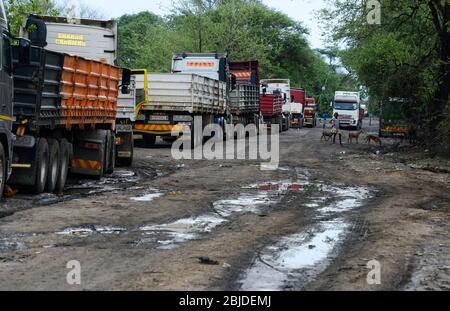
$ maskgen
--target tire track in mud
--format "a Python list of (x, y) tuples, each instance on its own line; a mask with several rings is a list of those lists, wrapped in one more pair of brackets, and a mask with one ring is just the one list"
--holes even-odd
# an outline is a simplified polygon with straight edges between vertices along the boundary
[(230, 287), (235, 290), (255, 291), (268, 290), (304, 290), (308, 284), (324, 272), (334, 259), (339, 256), (339, 252), (353, 226), (348, 216), (349, 213), (365, 204), (367, 200), (371, 199), (375, 190), (362, 187), (347, 187), (343, 185), (321, 185), (321, 196), (312, 197), (309, 203), (305, 204), (305, 207), (315, 209), (314, 221), (303, 231), (282, 237), (264, 244), (255, 254), (249, 266), (238, 273), (236, 278), (230, 282)]

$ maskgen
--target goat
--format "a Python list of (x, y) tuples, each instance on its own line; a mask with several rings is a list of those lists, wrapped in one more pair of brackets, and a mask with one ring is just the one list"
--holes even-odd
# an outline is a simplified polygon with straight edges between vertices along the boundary
[(349, 136), (348, 141), (349, 144), (354, 142), (352, 141), (355, 139), (357, 143), (358, 145), (359, 143), (359, 139), (360, 135), (365, 131), (361, 130), (358, 130), (360, 131), (349, 132)]

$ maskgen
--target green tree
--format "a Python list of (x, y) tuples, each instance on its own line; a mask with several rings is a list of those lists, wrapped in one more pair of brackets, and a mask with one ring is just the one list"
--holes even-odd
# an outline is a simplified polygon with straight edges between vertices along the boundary
[(60, 12), (56, 4), (53, 0), (6, 0), (5, 3), (5, 8), (10, 25), (11, 33), (18, 36), (20, 28), (25, 22), (24, 17), (27, 14), (31, 13), (39, 15), (45, 15), (56, 16), (60, 14)]
[(367, 16), (370, 8), (367, 8), (368, 1), (354, 0), (335, 0), (331, 2), (335, 8), (322, 11), (322, 19), (327, 27), (332, 42), (345, 45), (345, 50), (340, 53), (343, 63), (354, 71), (360, 82), (367, 87), (371, 100), (379, 102), (391, 97), (400, 97), (408, 100), (407, 113), (412, 124), (418, 127), (422, 140), (432, 148), (443, 145), (439, 142), (450, 142), (450, 137), (442, 129), (449, 126), (448, 110), (450, 89), (450, 0), (415, 0), (381, 1), (382, 20), (380, 25), (372, 25), (367, 22)]

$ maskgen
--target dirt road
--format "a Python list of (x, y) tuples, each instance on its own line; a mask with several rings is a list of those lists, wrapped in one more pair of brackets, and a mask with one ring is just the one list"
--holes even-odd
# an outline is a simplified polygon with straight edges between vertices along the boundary
[[(321, 129), (292, 130), (281, 136), (281, 165), (277, 171), (261, 171), (259, 161), (174, 161), (169, 146), (137, 150), (134, 167), (130, 170), (118, 169), (115, 175), (100, 182), (88, 181), (72, 183), (61, 197), (47, 195), (36, 197), (21, 195), (0, 203), (0, 290), (320, 290), (385, 290), (450, 289), (450, 190), (450, 175), (415, 169), (407, 164), (397, 163), (389, 141), (384, 147), (346, 144), (342, 147), (320, 141)], [(377, 260), (381, 266), (381, 285), (368, 285), (367, 280), (367, 262)], [(74, 260), (81, 264), (81, 285), (69, 285), (66, 278), (69, 271), (67, 263)]]

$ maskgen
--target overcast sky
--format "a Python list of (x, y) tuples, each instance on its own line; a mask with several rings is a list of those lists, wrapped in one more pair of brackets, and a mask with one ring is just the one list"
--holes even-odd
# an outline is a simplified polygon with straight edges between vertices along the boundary
[[(310, 30), (309, 40), (313, 48), (318, 48), (323, 46), (317, 20), (316, 20), (314, 12), (324, 7), (324, 0), (262, 0), (269, 6), (275, 8), (285, 13), (294, 19), (303, 22), (306, 27)], [(113, 18), (118, 17), (124, 14), (131, 14), (147, 10), (160, 15), (164, 15), (170, 12), (172, 0), (93, 0), (79, 0), (86, 4), (101, 11), (104, 16), (108, 18)]]

